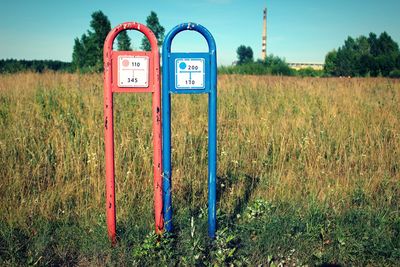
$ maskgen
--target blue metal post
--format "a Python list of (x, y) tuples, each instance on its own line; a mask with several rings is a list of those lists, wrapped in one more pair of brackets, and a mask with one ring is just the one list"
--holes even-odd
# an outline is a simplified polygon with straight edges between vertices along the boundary
[[(211, 238), (215, 238), (216, 226), (216, 183), (217, 161), (217, 72), (216, 59), (214, 63), (213, 61), (213, 55), (211, 58), (211, 91), (209, 94), (209, 101), (208, 114), (209, 118), (208, 125), (208, 188), (208, 231)], [(216, 54), (214, 57), (216, 58)]]
[[(166, 231), (172, 231), (172, 218), (171, 185), (172, 174), (171, 165), (171, 114), (170, 93), (185, 93), (189, 94), (196, 93), (209, 93), (208, 110), (209, 121), (208, 124), (208, 216), (208, 231), (211, 238), (215, 238), (216, 224), (216, 182), (217, 160), (217, 72), (216, 45), (213, 37), (209, 31), (204, 27), (198, 24), (192, 23), (183, 23), (175, 27), (167, 34), (163, 44), (162, 57), (162, 73), (163, 77), (162, 90), (162, 113), (163, 135), (163, 202), (164, 222)], [(187, 30), (196, 31), (203, 35), (208, 44), (209, 50), (205, 57), (205, 63), (210, 65), (205, 69), (209, 69), (210, 73), (206, 73), (205, 89), (199, 90), (185, 89), (187, 90), (177, 90), (173, 88), (170, 82), (170, 72), (173, 71), (170, 67), (170, 61), (173, 60), (171, 54), (171, 46), (173, 38), (180, 32)], [(187, 53), (188, 56), (195, 53)]]
[(170, 40), (168, 45), (164, 45), (162, 51), (162, 137), (162, 151), (163, 155), (162, 160), (163, 174), (163, 199), (163, 203), (164, 225), (164, 229), (168, 232), (172, 232), (172, 210), (171, 187), (171, 118), (171, 112), (170, 108), (171, 104), (171, 98), (169, 90), (169, 69), (168, 58), (170, 57), (171, 47), (171, 43), (172, 39), (169, 32), (165, 40)]

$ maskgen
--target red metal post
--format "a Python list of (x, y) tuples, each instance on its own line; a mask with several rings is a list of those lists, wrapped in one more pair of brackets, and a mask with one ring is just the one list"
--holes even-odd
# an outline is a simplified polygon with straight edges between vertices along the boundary
[[(106, 182), (106, 210), (108, 234), (112, 244), (116, 244), (116, 216), (115, 193), (115, 174), (114, 151), (113, 111), (113, 93), (118, 92), (152, 92), (153, 141), (154, 157), (153, 161), (154, 181), (154, 197), (155, 229), (159, 235), (163, 230), (162, 201), (162, 184), (161, 145), (161, 110), (160, 103), (161, 99), (160, 86), (160, 79), (159, 52), (156, 38), (153, 32), (144, 25), (134, 22), (127, 22), (119, 25), (110, 31), (105, 41), (103, 54), (104, 64), (104, 117), (105, 139)], [(149, 56), (149, 83), (148, 87), (142, 88), (132, 88), (118, 87), (117, 78), (117, 55), (145, 56)], [(125, 30), (136, 30), (142, 32), (149, 40), (151, 47), (151, 52), (135, 51), (113, 51), (113, 43), (118, 33)]]
[(111, 85), (112, 81), (111, 79), (112, 75), (111, 74), (112, 70), (111, 65), (112, 41), (111, 42), (111, 48), (108, 44), (107, 38), (103, 53), (104, 53), (104, 118), (105, 140), (105, 153), (106, 175), (106, 217), (109, 237), (113, 245), (116, 243), (116, 222), (115, 199), (115, 183), (114, 176), (115, 178), (114, 161), (114, 146), (113, 111), (113, 95)]
[[(154, 151), (153, 153), (154, 161), (153, 165), (154, 179), (154, 200), (155, 222), (155, 230), (157, 234), (161, 234), (163, 230), (163, 216), (162, 211), (163, 207), (162, 186), (162, 152), (161, 145), (162, 147), (161, 120), (161, 99), (160, 76), (160, 71), (159, 54), (156, 37), (153, 34), (155, 41), (155, 45), (157, 53), (154, 53), (154, 92), (152, 96), (152, 105), (153, 127), (153, 147)], [(151, 49), (154, 51), (154, 48)]]

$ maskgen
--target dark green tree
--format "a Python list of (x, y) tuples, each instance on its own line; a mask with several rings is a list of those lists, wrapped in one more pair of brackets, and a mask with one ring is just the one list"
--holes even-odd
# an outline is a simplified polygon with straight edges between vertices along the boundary
[(370, 54), (374, 57), (378, 56), (380, 54), (378, 46), (378, 40), (376, 34), (371, 32), (369, 35), (368, 40), (370, 47)]
[(397, 57), (396, 64), (396, 68), (400, 70), (400, 52), (399, 55)]
[(94, 71), (101, 71), (103, 68), (103, 50), (104, 42), (108, 34), (111, 30), (111, 24), (109, 20), (105, 14), (101, 11), (97, 11), (91, 14), (92, 19), (90, 25), (94, 32), (89, 32), (89, 37), (93, 43), (92, 42), (95, 56), (95, 60)]
[(73, 60), (72, 64), (76, 69), (78, 66), (80, 71), (84, 70), (97, 71), (101, 71), (103, 68), (103, 58), (102, 60), (104, 42), (107, 35), (111, 29), (111, 24), (107, 17), (101, 11), (97, 11), (91, 14), (92, 19), (90, 24), (92, 31), (88, 30), (87, 34), (83, 34), (80, 40), (75, 40), (72, 56)]
[(373, 70), (377, 69), (376, 64), (376, 62), (371, 54), (365, 54), (361, 56), (359, 60), (359, 75), (364, 77), (368, 76), (376, 76), (375, 72)]
[(325, 74), (329, 75), (330, 76), (335, 76), (336, 74), (336, 69), (337, 51), (335, 50), (329, 51), (325, 58), (324, 70)]
[(245, 45), (240, 45), (237, 49), (237, 60), (238, 58), (237, 64), (240, 65), (253, 62), (254, 61), (253, 56), (253, 52), (251, 47), (250, 46), (246, 47)]
[(91, 14), (92, 19), (90, 23), (90, 26), (93, 30), (93, 32), (89, 32), (92, 37), (95, 41), (96, 47), (100, 47), (102, 48), (104, 44), (104, 41), (111, 29), (111, 25), (110, 22), (105, 14), (101, 11), (97, 11)]
[(378, 38), (376, 34), (370, 33), (368, 37), (362, 36), (355, 39), (348, 37), (345, 41), (344, 45), (338, 48), (335, 60), (331, 60), (334, 58), (331, 52), (327, 54), (325, 62), (325, 72), (330, 75), (347, 76), (377, 76), (381, 75), (385, 76), (389, 76), (392, 71), (398, 67), (397, 59), (400, 54), (398, 44), (384, 31)]
[(355, 40), (355, 44), (352, 50), (353, 55), (354, 67), (353, 65), (354, 71), (353, 75), (360, 76), (366, 76), (370, 75), (369, 65), (370, 66), (371, 65), (370, 58), (371, 60), (370, 53), (370, 45), (367, 37), (366, 37), (362, 35), (356, 39)]
[(399, 54), (400, 54), (398, 44), (395, 42), (393, 40), (386, 32), (384, 32), (379, 36), (378, 41), (378, 51), (377, 60), (380, 72), (383, 76), (389, 76), (390, 72), (396, 68), (396, 61)]
[[(151, 11), (150, 15), (147, 17), (146, 22), (147, 27), (150, 28), (155, 35), (158, 42), (158, 46), (160, 47), (162, 45), (164, 37), (165, 31), (164, 27), (160, 24), (157, 14), (153, 11)], [(141, 49), (145, 51), (150, 51), (151, 47), (149, 42), (145, 35), (143, 37), (141, 45)]]
[(128, 31), (123, 31), (119, 33), (117, 37), (117, 49), (120, 51), (128, 51), (132, 50), (131, 45), (131, 40), (128, 35), (127, 32)]
[(270, 73), (274, 75), (284, 75), (288, 76), (293, 75), (293, 72), (284, 58), (280, 58), (279, 56), (275, 56), (272, 54), (268, 56), (267, 56), (263, 62), (263, 65), (269, 69)]
[(399, 53), (399, 48), (397, 43), (393, 41), (393, 40), (390, 35), (386, 32), (384, 32), (379, 36), (378, 43), (378, 55), (388, 55), (395, 54)]
[(99, 48), (95, 45), (95, 40), (90, 32), (87, 33), (89, 34), (83, 34), (81, 37), (81, 41), (83, 49), (82, 56), (83, 54), (83, 66), (82, 70), (91, 70), (98, 71), (95, 68), (98, 61), (98, 52)]
[(72, 58), (72, 62), (73, 66), (74, 69), (79, 70), (83, 68), (85, 63), (84, 61), (85, 57), (85, 50), (82, 43), (79, 39), (80, 38), (75, 38), (74, 43)]
[(338, 49), (337, 55), (336, 68), (337, 75), (342, 76), (356, 76), (357, 72), (357, 40), (356, 40), (349, 36), (345, 41), (344, 45)]

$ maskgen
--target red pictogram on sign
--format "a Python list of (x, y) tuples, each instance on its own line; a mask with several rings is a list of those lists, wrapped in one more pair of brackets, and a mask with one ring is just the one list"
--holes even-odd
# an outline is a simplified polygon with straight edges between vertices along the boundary
[(128, 67), (129, 65), (129, 60), (126, 59), (122, 61), (122, 66), (124, 67)]

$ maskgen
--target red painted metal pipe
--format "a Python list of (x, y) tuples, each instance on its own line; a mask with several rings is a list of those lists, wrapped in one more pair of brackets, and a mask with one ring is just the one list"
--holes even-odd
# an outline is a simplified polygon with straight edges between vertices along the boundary
[[(153, 157), (154, 185), (154, 199), (155, 227), (156, 233), (160, 234), (163, 230), (162, 201), (162, 188), (161, 137), (161, 110), (160, 103), (161, 99), (160, 86), (160, 67), (159, 52), (156, 38), (153, 32), (143, 24), (132, 22), (127, 22), (119, 25), (110, 31), (105, 41), (103, 53), (104, 65), (104, 118), (105, 140), (106, 181), (106, 211), (108, 234), (112, 244), (116, 244), (116, 216), (115, 193), (115, 173), (114, 150), (113, 101), (113, 93), (120, 92), (131, 92), (135, 93), (142, 92), (152, 92), (153, 145), (154, 153)], [(147, 56), (149, 59), (149, 82), (148, 87), (140, 88), (136, 87), (132, 88), (118, 87), (117, 79), (117, 60), (119, 55), (136, 56)], [(123, 30), (134, 30), (142, 32), (149, 40), (151, 47), (151, 52), (137, 51), (113, 51), (113, 43), (117, 35)]]

